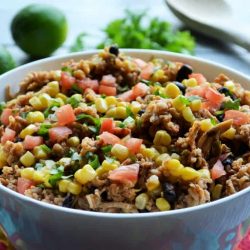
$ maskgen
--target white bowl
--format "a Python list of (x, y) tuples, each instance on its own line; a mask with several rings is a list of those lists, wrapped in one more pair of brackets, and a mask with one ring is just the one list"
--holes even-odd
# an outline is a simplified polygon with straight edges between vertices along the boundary
[[(209, 203), (195, 207), (165, 212), (159, 212), (139, 214), (109, 214), (77, 210), (60, 207), (40, 202), (21, 195), (0, 185), (0, 222), (16, 249), (44, 250), (83, 249), (107, 249), (111, 250), (116, 249), (122, 250), (139, 249), (149, 250), (168, 249), (189, 249), (200, 250), (231, 249), (238, 239), (240, 227), (250, 225), (250, 187), (244, 190), (228, 197)], [(148, 50), (124, 50), (127, 54), (148, 60), (154, 56), (174, 61), (181, 61), (193, 65), (194, 71), (203, 73), (211, 81), (220, 73), (224, 73), (247, 88), (250, 82), (250, 78), (236, 71), (212, 62), (197, 58), (173, 53)], [(12, 89), (16, 90), (20, 81), (30, 72), (35, 71), (60, 69), (61, 63), (71, 59), (78, 60), (84, 58), (88, 58), (97, 51), (90, 51), (52, 58), (45, 59), (24, 65), (5, 74), (0, 77), (0, 100), (4, 99), (4, 87), (10, 83)]]

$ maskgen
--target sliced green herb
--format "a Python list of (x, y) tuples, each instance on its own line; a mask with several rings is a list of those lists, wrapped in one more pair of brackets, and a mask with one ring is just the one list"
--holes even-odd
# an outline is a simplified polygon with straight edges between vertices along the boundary
[(159, 96), (163, 98), (167, 98), (167, 95), (163, 93), (162, 94), (158, 88), (153, 94), (157, 96)]
[(219, 110), (215, 112), (216, 117), (218, 115), (224, 114), (224, 110)]
[(73, 71), (70, 67), (64, 66), (66, 67), (62, 67), (61, 70), (61, 71), (69, 73), (71, 76), (73, 72)]
[(101, 121), (100, 118), (96, 118), (91, 116), (92, 115), (83, 114), (79, 114), (76, 118), (78, 121), (84, 119), (90, 120), (96, 127), (97, 131), (99, 131), (101, 125)]
[(110, 152), (112, 148), (112, 145), (105, 145), (107, 146), (103, 146), (101, 149), (103, 152), (105, 154)]
[(45, 152), (49, 154), (49, 152), (50, 154), (52, 150), (47, 146), (47, 145), (44, 144), (40, 145), (40, 148)]
[(48, 135), (49, 129), (53, 126), (50, 124), (43, 123), (42, 125), (41, 123), (39, 130), (38, 129), (37, 134), (43, 136)]
[(119, 123), (118, 127), (121, 128), (125, 128), (125, 124), (122, 122), (120, 123)]
[(83, 92), (83, 91), (78, 85), (74, 84), (73, 84), (71, 89), (73, 92), (82, 94)]
[(215, 118), (211, 117), (210, 120), (212, 125), (215, 125), (213, 126), (217, 125), (217, 122)]
[(133, 117), (134, 117), (134, 114), (129, 106), (126, 106), (126, 112), (128, 116)]
[(99, 159), (98, 155), (94, 154), (91, 160), (89, 160), (88, 164), (89, 164), (95, 169), (97, 169), (100, 165)]
[(5, 108), (6, 104), (5, 102), (0, 102), (0, 112), (1, 114), (4, 108)]
[(68, 179), (73, 177), (75, 175), (70, 175), (66, 176), (62, 176), (61, 179)]
[(78, 99), (73, 96), (72, 95), (69, 99), (68, 97), (67, 103), (69, 104), (74, 108), (78, 107), (80, 102), (82, 101)]
[(191, 101), (186, 97), (185, 97), (182, 95), (181, 95), (178, 97), (182, 104), (187, 105), (189, 105)]
[(50, 175), (49, 182), (53, 187), (57, 184), (57, 183), (62, 177), (63, 176), (63, 172), (57, 172), (57, 173), (52, 175), (51, 177)]
[(50, 106), (46, 109), (45, 108), (44, 114), (45, 118), (47, 118), (52, 110), (53, 110), (54, 107), (60, 107), (60, 103), (58, 101), (54, 100), (53, 101)]
[(222, 106), (224, 110), (239, 110), (240, 104), (240, 99), (238, 99), (234, 100), (235, 101), (230, 100), (226, 102), (222, 103)]
[(124, 127), (125, 127), (129, 125), (136, 123), (135, 122), (134, 118), (133, 118), (130, 116), (129, 116), (123, 121)]

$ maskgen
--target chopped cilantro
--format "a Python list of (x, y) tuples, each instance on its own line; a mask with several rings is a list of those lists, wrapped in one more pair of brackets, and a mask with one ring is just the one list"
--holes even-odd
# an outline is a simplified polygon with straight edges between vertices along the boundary
[[(101, 122), (99, 118), (96, 118), (90, 115), (84, 114), (79, 114), (76, 118), (78, 121), (84, 119), (90, 120), (93, 124), (94, 122), (95, 128), (96, 126), (96, 131), (94, 132), (98, 132), (100, 128), (101, 124)], [(93, 131), (93, 126), (91, 129), (92, 133)]]
[(42, 123), (40, 126), (39, 131), (38, 129), (37, 134), (43, 136), (48, 135), (48, 133), (49, 129), (53, 126), (50, 124)]
[(125, 124), (122, 122), (120, 123), (119, 123), (118, 127), (121, 128), (125, 128)]
[(61, 71), (69, 73), (71, 76), (73, 72), (73, 71), (70, 67), (64, 66), (66, 67), (62, 67), (61, 70)]
[(128, 116), (134, 117), (134, 114), (129, 106), (126, 106), (126, 112)]
[(108, 145), (104, 146), (100, 149), (102, 150), (104, 154), (107, 153), (109, 153), (111, 151), (112, 147), (112, 145)]
[(52, 150), (47, 146), (48, 145), (43, 144), (41, 145), (40, 146), (40, 147), (43, 151), (47, 153), (51, 153)]
[(62, 178), (63, 174), (63, 172), (57, 172), (57, 173), (52, 175), (51, 177), (50, 175), (49, 182), (53, 187), (54, 187), (58, 181)]
[(68, 98), (67, 103), (69, 104), (74, 108), (78, 107), (80, 102), (82, 101), (80, 100), (74, 96), (70, 96), (72, 97)]
[(74, 93), (78, 93), (82, 94), (83, 92), (83, 91), (78, 85), (74, 84), (73, 85), (71, 89)]
[(237, 99), (233, 101), (231, 100), (230, 100), (226, 102), (222, 103), (222, 108), (225, 110), (239, 110), (240, 104), (240, 99)]
[(217, 122), (215, 118), (211, 117), (210, 120), (212, 125), (215, 125), (213, 126), (217, 125)]

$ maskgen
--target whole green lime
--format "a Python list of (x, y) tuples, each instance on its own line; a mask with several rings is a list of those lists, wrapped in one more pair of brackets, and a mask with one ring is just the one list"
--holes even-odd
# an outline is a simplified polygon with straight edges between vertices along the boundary
[(4, 46), (0, 46), (0, 74), (4, 73), (14, 68), (15, 68), (16, 64), (14, 60), (9, 52)]
[(62, 45), (65, 40), (67, 36), (67, 32), (68, 28), (67, 21), (65, 16), (60, 10), (55, 7), (49, 5), (39, 4), (31, 4), (18, 12), (12, 21), (11, 26), (11, 30), (13, 38), (18, 46), (25, 52), (30, 55), (34, 57), (45, 57), (49, 55)]

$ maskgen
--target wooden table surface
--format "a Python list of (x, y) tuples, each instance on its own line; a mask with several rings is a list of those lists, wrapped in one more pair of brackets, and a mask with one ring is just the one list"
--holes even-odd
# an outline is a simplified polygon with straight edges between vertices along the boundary
[[(69, 30), (68, 37), (62, 48), (56, 51), (54, 55), (69, 53), (69, 48), (78, 34), (84, 31), (92, 35), (88, 42), (90, 44), (96, 44), (100, 41), (102, 34), (100, 31), (109, 21), (122, 16), (125, 9), (128, 9), (138, 11), (147, 9), (150, 16), (157, 16), (173, 23), (174, 27), (183, 27), (182, 23), (173, 15), (165, 4), (163, 0), (85, 0), (72, 0), (68, 1), (58, 0), (38, 0), (34, 1), (28, 0), (13, 0), (3, 1), (0, 2), (0, 44), (5, 44), (20, 65), (21, 64), (27, 62), (28, 58), (20, 49), (16, 47), (10, 33), (10, 24), (15, 13), (23, 7), (31, 3), (46, 3), (51, 4), (61, 9), (66, 14), (69, 25)], [(196, 33), (192, 33), (195, 35), (197, 41), (196, 56), (204, 58), (224, 64), (247, 74), (250, 74), (250, 53), (243, 49), (237, 46), (214, 40)]]

